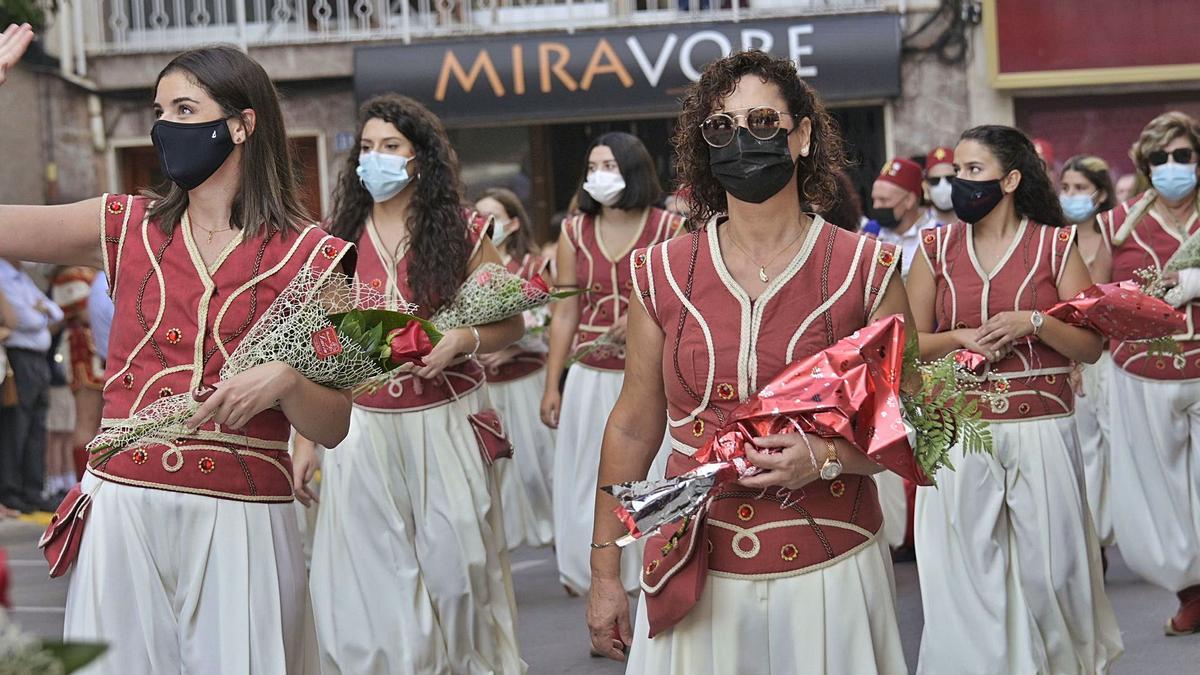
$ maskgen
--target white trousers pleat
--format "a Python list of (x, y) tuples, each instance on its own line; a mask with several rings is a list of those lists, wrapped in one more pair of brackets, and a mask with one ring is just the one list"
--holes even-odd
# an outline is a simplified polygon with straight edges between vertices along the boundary
[[(590, 558), (599, 463), (604, 430), (609, 416), (618, 398), (623, 380), (623, 373), (599, 370), (577, 365), (569, 371), (563, 396), (556, 442), (554, 473), (554, 513), (556, 553), (561, 583), (582, 594), (590, 588)], [(638, 542), (627, 549), (622, 557), (621, 577), (626, 590), (633, 593), (640, 587), (642, 542)], [(664, 442), (648, 475), (662, 477), (669, 452), (669, 440), (664, 437)]]
[(919, 487), (916, 505), (915, 535), (925, 623), (917, 670), (924, 674), (967, 673), (978, 675), (1104, 673), (1124, 649), (1103, 584), (1098, 544), (1087, 507), (1077, 440), (1072, 416), (1054, 419), (991, 424), (995, 455), (963, 454), (956, 447), (951, 458), (956, 470), (938, 472), (937, 487)]
[(907, 673), (897, 623), (890, 553), (881, 539), (876, 546), (869, 546), (835, 565), (775, 580), (745, 580), (709, 575), (698, 604), (675, 626), (650, 640), (644, 602), (639, 607), (634, 630), (634, 641), (626, 671), (628, 675), (902, 675)]
[(1200, 381), (1171, 382), (1141, 380), (1114, 366), (1110, 386), (1112, 418), (1111, 474), (1113, 527), (1124, 560), (1133, 571), (1154, 584), (1174, 592), (1200, 583)]
[(323, 674), (371, 674), (470, 675), (523, 673), (516, 637), (516, 612), (497, 490), (493, 475), (484, 463), (466, 417), (483, 403), (478, 391), (452, 403), (427, 410), (392, 414), (353, 409), (349, 437), (325, 455), (320, 509), (313, 551), (311, 585)]
[(884, 520), (881, 535), (888, 546), (894, 548), (903, 546), (907, 532), (908, 507), (904, 479), (892, 471), (883, 471), (873, 476), (876, 483), (879, 498)]
[(83, 479), (84, 490), (94, 496), (76, 568), (71, 573), (64, 627), (65, 640), (107, 642), (109, 650), (83, 672), (89, 675), (162, 675), (192, 673), (314, 674), (318, 672), (312, 617), (306, 586), (306, 572), (295, 512), (292, 503), (259, 504), (103, 482), (89, 472)]
[(1110, 453), (1111, 417), (1108, 394), (1108, 382), (1111, 378), (1111, 369), (1115, 368), (1109, 354), (1105, 352), (1096, 364), (1085, 366), (1083, 372), (1083, 397), (1076, 397), (1076, 425), (1079, 438), (1089, 508), (1101, 546), (1111, 546), (1115, 541), (1110, 510)]
[(505, 521), (506, 538), (510, 551), (522, 545), (537, 547), (551, 545), (554, 536), (552, 483), (555, 443), (554, 431), (543, 424), (540, 418), (540, 405), (543, 392), (544, 370), (540, 370), (514, 381), (489, 385), (490, 398), (498, 412), (514, 446), (514, 458), (497, 463)]

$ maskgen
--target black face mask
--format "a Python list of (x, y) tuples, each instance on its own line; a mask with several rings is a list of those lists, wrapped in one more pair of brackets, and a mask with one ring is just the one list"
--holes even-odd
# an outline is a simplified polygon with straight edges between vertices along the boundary
[(900, 220), (895, 216), (893, 208), (872, 208), (869, 213), (869, 217), (879, 224), (882, 229), (894, 230), (898, 227)]
[(787, 133), (780, 133), (768, 140), (757, 139), (745, 127), (739, 127), (733, 140), (722, 148), (709, 147), (710, 165), (714, 176), (726, 191), (737, 199), (751, 203), (762, 203), (780, 191), (790, 180), (795, 170), (795, 164), (788, 146)]
[(225, 119), (206, 123), (188, 124), (157, 120), (152, 128), (151, 137), (157, 152), (163, 173), (173, 182), (184, 190), (191, 190), (202, 184), (219, 169), (235, 147)]
[(967, 223), (975, 224), (988, 215), (1002, 201), (1004, 194), (999, 180), (979, 181), (966, 180), (955, 177), (951, 179), (953, 209), (958, 218)]

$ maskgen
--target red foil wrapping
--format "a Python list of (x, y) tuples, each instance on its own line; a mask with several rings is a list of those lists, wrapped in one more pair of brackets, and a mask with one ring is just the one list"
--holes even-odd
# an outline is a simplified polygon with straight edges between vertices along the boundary
[(1108, 338), (1123, 341), (1150, 340), (1184, 333), (1187, 329), (1186, 315), (1160, 299), (1147, 295), (1132, 281), (1092, 285), (1072, 299), (1056, 305), (1045, 313), (1071, 325), (1095, 330)]
[(789, 432), (797, 425), (805, 432), (831, 438), (841, 437), (860, 448), (875, 462), (907, 479), (926, 485), (932, 483), (918, 468), (909, 439), (909, 428), (904, 424), (899, 395), (905, 345), (905, 327), (902, 315), (894, 315), (879, 320), (815, 354), (789, 365), (758, 392), (732, 412), (729, 424), (695, 454), (694, 459), (703, 463), (728, 461), (743, 474), (749, 465), (742, 448), (750, 437)]
[(910, 437), (911, 429), (903, 419), (900, 396), (906, 333), (902, 315), (894, 315), (875, 322), (822, 351), (790, 365), (731, 413), (730, 421), (692, 457), (701, 466), (673, 478), (620, 484), (603, 488), (622, 503), (614, 511), (630, 533), (616, 542), (623, 546), (666, 525), (702, 511), (716, 492), (725, 484), (759, 472), (746, 456), (745, 447), (753, 437), (800, 431), (828, 438), (843, 438), (862, 450), (870, 459), (906, 479), (924, 485), (933, 484), (918, 467)]

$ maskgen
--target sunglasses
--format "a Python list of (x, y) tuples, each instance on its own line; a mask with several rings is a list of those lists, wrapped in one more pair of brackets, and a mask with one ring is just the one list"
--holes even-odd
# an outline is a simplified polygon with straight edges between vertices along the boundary
[(1170, 157), (1175, 163), (1182, 164), (1189, 164), (1193, 163), (1195, 156), (1195, 151), (1191, 148), (1178, 148), (1172, 151), (1158, 150), (1148, 153), (1147, 158), (1150, 165), (1157, 166), (1165, 164)]
[(929, 177), (925, 178), (926, 184), (930, 187), (935, 187), (943, 181), (949, 182), (952, 176), (941, 176), (939, 177)]
[(748, 130), (758, 140), (769, 140), (775, 137), (782, 127), (781, 122), (783, 117), (798, 117), (793, 113), (783, 113), (769, 106), (759, 106), (748, 109), (744, 114), (731, 115), (725, 112), (713, 113), (700, 124), (703, 139), (712, 147), (721, 148), (731, 144), (738, 127), (738, 117), (743, 119)]

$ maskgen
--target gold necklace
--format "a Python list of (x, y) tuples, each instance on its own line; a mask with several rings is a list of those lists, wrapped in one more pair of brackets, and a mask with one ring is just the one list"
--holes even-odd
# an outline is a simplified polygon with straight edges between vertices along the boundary
[(808, 228), (801, 228), (797, 236), (775, 254), (765, 265), (761, 264), (736, 240), (731, 232), (727, 238), (758, 267), (758, 277), (762, 283), (768, 283), (770, 279), (767, 274), (766, 270), (777, 258), (792, 247), (806, 232)]
[(234, 228), (231, 226), (215, 230), (210, 230), (191, 221), (189, 214), (188, 219), (188, 224), (203, 231), (207, 234), (206, 241), (207, 244), (211, 244), (215, 235), (219, 232), (229, 231)]

